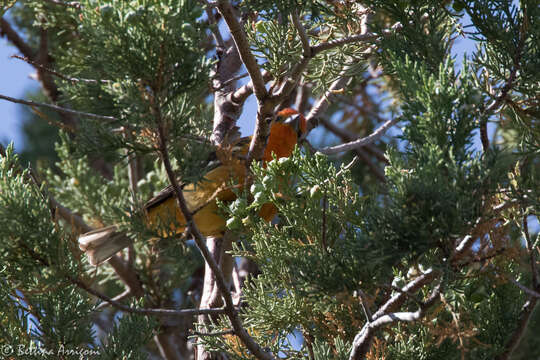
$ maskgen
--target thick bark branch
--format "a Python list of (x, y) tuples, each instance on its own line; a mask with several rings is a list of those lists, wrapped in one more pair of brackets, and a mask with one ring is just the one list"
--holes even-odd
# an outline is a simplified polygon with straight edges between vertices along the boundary
[(254, 91), (255, 95), (259, 101), (264, 101), (268, 95), (262, 75), (258, 64), (250, 49), (250, 46), (243, 28), (235, 16), (233, 8), (228, 0), (218, 0), (218, 9), (227, 24), (241, 59), (245, 66), (253, 84)]
[[(247, 84), (242, 86), (235, 91), (231, 96), (231, 98), (235, 103), (239, 104), (243, 104), (247, 99), (253, 92), (253, 82), (251, 81)], [(272, 78), (272, 74), (265, 70), (263, 70), (262, 75), (265, 83), (271, 80)]]
[(302, 45), (303, 51), (303, 56), (306, 57), (311, 57), (312, 55), (312, 49), (305, 29), (301, 22), (297, 12), (295, 10), (292, 15), (293, 24), (297, 31)]
[(0, 18), (0, 36), (5, 36), (24, 56), (28, 58), (32, 58), (35, 56), (35, 52), (18, 34), (4, 18)]
[(242, 104), (235, 102), (232, 96), (235, 86), (235, 81), (231, 81), (231, 77), (238, 71), (242, 64), (235, 46), (229, 41), (229, 47), (222, 55), (217, 65), (216, 72), (213, 82), (213, 87), (216, 89), (214, 93), (214, 103), (213, 132), (210, 140), (213, 144), (219, 146), (224, 144), (228, 140), (229, 142), (235, 140), (228, 137), (232, 136), (232, 132), (241, 113), (242, 108)]

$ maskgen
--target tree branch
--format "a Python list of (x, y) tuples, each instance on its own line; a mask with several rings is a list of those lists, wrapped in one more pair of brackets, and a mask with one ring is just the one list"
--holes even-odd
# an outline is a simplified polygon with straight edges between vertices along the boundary
[(319, 151), (324, 154), (329, 155), (347, 151), (361, 147), (374, 142), (381, 138), (387, 130), (402, 119), (399, 117), (387, 121), (370, 135), (360, 139), (347, 143), (321, 149)]
[[(513, 58), (513, 66), (510, 72), (509, 76), (504, 85), (499, 96), (485, 109), (484, 113), (486, 115), (499, 109), (503, 102), (514, 85), (517, 74), (521, 67), (520, 65), (520, 61), (524, 38), (524, 33), (523, 29), (520, 29), (520, 34), (518, 43), (516, 47), (516, 52)], [(487, 151), (489, 147), (489, 140), (487, 130), (487, 118), (481, 120), (480, 127), (480, 135), (483, 148), (484, 151)], [(521, 27), (525, 26), (523, 23)]]
[(157, 309), (135, 308), (125, 305), (93, 289), (80, 280), (78, 279), (70, 278), (70, 281), (75, 285), (100, 299), (108, 303), (116, 308), (125, 312), (145, 315), (160, 316), (178, 316), (176, 317), (194, 316), (202, 314), (222, 314), (227, 311), (224, 309), (183, 309), (179, 310), (167, 309)]
[(229, 48), (223, 50), (216, 67), (216, 72), (213, 81), (214, 99), (213, 131), (210, 139), (213, 144), (218, 146), (223, 145), (226, 139), (230, 140), (234, 140), (227, 137), (232, 134), (230, 133), (234, 128), (241, 113), (242, 108), (241, 104), (236, 102), (232, 96), (235, 86), (235, 81), (233, 76), (238, 70), (242, 64), (237, 51), (232, 41), (228, 41)]
[(253, 84), (254, 92), (259, 102), (264, 100), (269, 96), (265, 87), (265, 83), (256, 60), (251, 52), (249, 43), (243, 28), (242, 28), (235, 15), (232, 7), (228, 0), (219, 0), (217, 4), (219, 11), (227, 24), (241, 59), (245, 66)]
[(84, 83), (91, 84), (106, 83), (104, 84), (111, 82), (108, 80), (97, 80), (93, 79), (75, 78), (69, 77), (58, 72), (50, 68), (46, 67), (42, 64), (23, 56), (16, 55), (12, 55), (11, 58), (19, 59), (31, 65), (37, 69), (45, 71), (63, 80), (68, 81), (72, 83)]
[(307, 129), (306, 133), (308, 133), (314, 128), (318, 125), (317, 122), (318, 118), (326, 111), (331, 101), (335, 98), (335, 94), (336, 90), (340, 90), (346, 85), (350, 78), (345, 75), (349, 68), (350, 67), (345, 67), (339, 76), (339, 78), (335, 81), (332, 84), (323, 96), (319, 98), (319, 99), (311, 109), (309, 113), (306, 117)]
[(433, 269), (429, 269), (402, 288), (402, 292), (396, 294), (391, 297), (386, 303), (381, 306), (373, 316), (374, 320), (386, 313), (394, 311), (400, 307), (411, 294), (419, 290), (420, 288), (434, 280), (437, 274), (438, 273), (432, 270)]
[(303, 51), (303, 57), (308, 58), (312, 57), (312, 50), (306, 31), (299, 18), (297, 11), (294, 11), (291, 16), (293, 24), (298, 33), (302, 45)]
[(0, 99), (6, 100), (15, 103), (23, 104), (24, 105), (40, 107), (47, 108), (60, 113), (85, 117), (100, 120), (113, 121), (117, 121), (118, 119), (114, 117), (110, 116), (106, 116), (90, 113), (77, 111), (65, 108), (55, 105), (48, 104), (14, 98), (0, 94)]
[(517, 348), (524, 334), (527, 327), (529, 321), (538, 302), (538, 298), (532, 297), (534, 298), (529, 298), (523, 307), (517, 327), (508, 341), (505, 345), (505, 351), (495, 359), (498, 360), (508, 360)]
[[(377, 165), (373, 163), (364, 149), (364, 147), (367, 151), (367, 147), (372, 144), (368, 144), (358, 148), (352, 150), (356, 153), (357, 157), (361, 158), (364, 163), (369, 167), (376, 178), (383, 183), (386, 182), (386, 179), (383, 172)], [(341, 138), (344, 141), (348, 142), (353, 141), (357, 137), (343, 129), (335, 125), (324, 117), (321, 117), (319, 120), (325, 128)]]
[(225, 42), (220, 32), (214, 15), (213, 8), (209, 3), (208, 0), (199, 0), (204, 5), (211, 31), (218, 51), (221, 49), (225, 49)]
[[(243, 104), (246, 100), (253, 92), (253, 83), (251, 80), (250, 82), (242, 86), (235, 91), (231, 96), (232, 100), (236, 103), (239, 104)], [(263, 70), (262, 75), (265, 83), (271, 80), (272, 76), (270, 72)]]
[(77, 229), (80, 233), (84, 233), (89, 232), (93, 230), (93, 228), (87, 225), (82, 218), (82, 217), (74, 213), (69, 209), (60, 204), (53, 196), (49, 196), (50, 201), (52, 205), (56, 210), (61, 217)]
[(312, 51), (313, 57), (320, 53), (327, 50), (347, 44), (357, 42), (366, 42), (379, 39), (381, 35), (374, 33), (367, 33), (363, 34), (357, 34), (321, 43), (312, 47)]
[(18, 34), (4, 18), (0, 18), (0, 36), (5, 36), (24, 56), (28, 58), (32, 58), (35, 56), (35, 52)]
[[(406, 312), (382, 313), (377, 317), (378, 311), (374, 316), (374, 320), (365, 324), (361, 331), (355, 336), (349, 360), (359, 360), (364, 359), (371, 346), (372, 341), (375, 334), (381, 327), (400, 321), (409, 322), (417, 321), (426, 315), (428, 309), (435, 304), (440, 297), (440, 284), (438, 284), (430, 296), (420, 307), (416, 312)], [(402, 291), (406, 292), (405, 287)]]
[(80, 9), (81, 8), (81, 4), (78, 2), (73, 1), (71, 2), (66, 2), (58, 0), (43, 0), (46, 2), (53, 4), (67, 7), (71, 7), (76, 9)]
[(540, 299), (540, 292), (539, 292), (535, 289), (531, 289), (527, 287), (511, 277), (503, 274), (497, 271), (497, 275), (501, 277), (510, 282), (516, 286), (521, 290), (533, 298)]

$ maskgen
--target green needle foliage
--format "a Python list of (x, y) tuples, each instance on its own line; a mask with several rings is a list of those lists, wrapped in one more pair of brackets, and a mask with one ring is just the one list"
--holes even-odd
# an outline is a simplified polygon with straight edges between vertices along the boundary
[[(538, 359), (539, 300), (540, 126), (540, 9), (535, 1), (429, 1), (306, 1), (86, 0), (74, 2), (58, 1), (4, 1), (0, 31), (33, 65), (44, 90), (45, 102), (67, 109), (55, 115), (32, 104), (36, 120), (61, 127), (58, 132), (26, 122), (28, 141), (36, 140), (25, 159), (40, 159), (35, 166), (26, 166), (10, 145), (0, 156), (0, 354), (17, 358), (166, 359), (254, 359), (253, 341), (270, 357), (293, 359)], [(316, 128), (288, 157), (246, 164), (246, 180), (212, 196), (226, 222), (226, 240), (205, 239), (231, 290), (234, 309), (226, 308), (219, 288), (189, 230), (180, 232), (165, 223), (150, 224), (143, 204), (175, 180), (181, 190), (196, 182), (195, 192), (205, 187), (210, 168), (249, 158), (248, 145), (239, 152), (235, 126), (251, 93), (257, 94), (257, 119), (246, 120), (273, 123), (271, 113), (293, 106)], [(82, 233), (109, 227), (107, 241), (120, 238), (129, 247), (95, 268), (76, 242)], [(371, 135), (372, 141), (331, 156), (328, 147)], [(258, 70), (264, 71), (265, 90), (232, 78), (248, 72), (256, 84)], [(456, 57), (456, 42), (465, 39), (477, 45), (468, 55)], [(57, 141), (48, 165), (42, 145)], [(381, 125), (392, 119), (398, 125), (377, 138)], [(218, 314), (196, 316), (198, 307), (213, 308)], [(277, 215), (268, 223), (259, 212), (273, 209)], [(221, 129), (232, 129), (218, 142)]]

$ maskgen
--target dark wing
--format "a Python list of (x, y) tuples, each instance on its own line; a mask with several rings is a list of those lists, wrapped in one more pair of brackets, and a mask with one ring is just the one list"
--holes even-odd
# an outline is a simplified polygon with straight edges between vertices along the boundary
[[(174, 196), (174, 190), (172, 186), (173, 185), (169, 185), (160, 191), (160, 192), (145, 203), (144, 208), (147, 211), (156, 206), (160, 205), (160, 204)], [(180, 186), (183, 187), (183, 184)]]
[[(144, 209), (147, 211), (161, 204), (174, 196), (174, 190), (171, 184), (163, 189), (157, 194), (149, 200), (148, 200), (144, 206)], [(239, 153), (249, 145), (251, 137), (246, 137), (235, 140), (232, 152), (234, 156), (239, 157), (243, 156)], [(217, 154), (214, 150), (209, 156), (207, 160), (207, 165), (203, 170), (205, 174), (215, 168), (222, 164), (221, 163), (218, 158)], [(179, 185), (182, 188), (186, 185), (183, 183)]]

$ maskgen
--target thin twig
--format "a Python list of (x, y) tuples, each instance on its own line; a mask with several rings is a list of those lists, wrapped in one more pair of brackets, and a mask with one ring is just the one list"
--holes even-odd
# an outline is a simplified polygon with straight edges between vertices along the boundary
[[(131, 295), (131, 291), (130, 289), (126, 289), (121, 293), (113, 298), (111, 299), (113, 300), (117, 302), (118, 302), (130, 296)], [(95, 309), (96, 310), (101, 310), (106, 307), (111, 305), (110, 303), (103, 301), (105, 302), (100, 303)]]
[(521, 290), (530, 296), (535, 298), (540, 299), (540, 292), (537, 291), (529, 288), (519, 282), (511, 277), (507, 275), (497, 272), (497, 275), (501, 277), (510, 282), (516, 286)]
[[(47, 67), (50, 58), (48, 52), (48, 39), (46, 29), (40, 29), (40, 45), (38, 51), (33, 50), (17, 33), (5, 19), (0, 18), (0, 36), (6, 36), (11, 43), (17, 47), (23, 56)], [(45, 93), (49, 98), (52, 103), (54, 103), (58, 100), (59, 92), (58, 88), (49, 74), (36, 67), (38, 78), (42, 85)], [(77, 125), (76, 119), (72, 118), (72, 114), (65, 112), (60, 112), (60, 116), (62, 120), (68, 127), (73, 128)]]
[(307, 133), (317, 126), (317, 120), (327, 109), (331, 102), (335, 96), (335, 91), (343, 88), (347, 83), (350, 79), (346, 74), (351, 66), (346, 66), (339, 75), (337, 80), (333, 82), (329, 88), (324, 95), (319, 98), (319, 99), (311, 109), (309, 113), (306, 117), (307, 127)]
[(351, 169), (359, 160), (359, 156), (355, 156), (349, 163), (341, 168), (336, 175), (336, 178), (343, 174), (343, 172), (344, 172)]
[(327, 191), (325, 190), (323, 197), (323, 204), (322, 223), (322, 227), (321, 231), (322, 231), (321, 241), (322, 247), (324, 252), (328, 252), (326, 239), (327, 233), (327, 216), (326, 211), (327, 213), (328, 202)]
[(23, 61), (33, 66), (49, 73), (61, 79), (68, 81), (72, 83), (80, 83), (78, 82), (85, 83), (93, 84), (104, 83), (108, 83), (111, 81), (107, 80), (84, 79), (82, 78), (72, 78), (64, 75), (52, 69), (46, 67), (42, 64), (33, 60), (29, 59), (28, 57), (24, 57), (17, 55), (12, 55), (11, 58), (15, 58)]
[(119, 255), (115, 255), (108, 259), (108, 263), (114, 270), (117, 275), (127, 287), (127, 288), (134, 297), (140, 298), (144, 295), (144, 291), (142, 287), (142, 283), (136, 272), (134, 268)]
[(387, 130), (401, 120), (400, 116), (395, 118), (396, 119), (388, 120), (370, 135), (360, 139), (347, 143), (338, 145), (331, 147), (326, 147), (319, 150), (322, 153), (327, 155), (334, 154), (351, 150), (375, 142), (383, 136)]
[(248, 73), (245, 73), (238, 75), (231, 78), (221, 83), (219, 87), (211, 89), (215, 91), (220, 90), (233, 83), (236, 81), (237, 81), (250, 75)]
[(76, 8), (74, 9), (79, 9), (82, 7), (80, 3), (78, 2), (72, 1), (74, 2), (66, 2), (58, 0), (42, 0), (49, 3), (62, 6)]
[[(387, 181), (383, 172), (370, 158), (366, 150), (371, 147), (378, 150), (378, 148), (372, 144), (367, 144), (362, 147), (352, 150), (356, 153), (355, 157), (358, 161), (361, 158), (364, 163), (368, 166), (375, 177), (383, 183)], [(319, 120), (320, 122), (325, 128), (341, 138), (343, 141), (350, 142), (359, 138), (350, 133), (344, 129), (337, 126), (322, 116)], [(375, 154), (376, 159), (380, 159), (380, 157)], [(374, 154), (376, 150), (372, 150), (371, 153)]]
[[(131, 211), (135, 211), (135, 207), (138, 202), (139, 197), (138, 193), (138, 189), (139, 175), (138, 177), (139, 169), (139, 159), (136, 154), (131, 152), (127, 150), (128, 171), (129, 187), (132, 199)], [(135, 261), (136, 253), (133, 244), (129, 244), (128, 249), (127, 264), (131, 267)], [(124, 129), (123, 136), (127, 141), (131, 141), (131, 136), (129, 131), (125, 127)]]
[[(520, 61), (524, 38), (524, 33), (523, 29), (520, 29), (520, 34), (518, 43), (516, 47), (516, 51), (515, 55), (513, 59), (513, 66), (510, 72), (509, 76), (501, 90), (500, 95), (485, 109), (484, 113), (486, 116), (490, 113), (495, 111), (499, 109), (503, 102), (506, 98), (509, 92), (512, 88), (518, 72), (521, 66)], [(489, 147), (489, 140), (487, 130), (487, 118), (481, 121), (480, 128), (480, 135), (483, 148), (484, 151), (487, 151)]]
[(79, 116), (100, 120), (113, 121), (117, 121), (118, 119), (114, 117), (110, 116), (106, 116), (90, 113), (77, 111), (69, 109), (54, 105), (25, 100), (19, 99), (14, 98), (0, 94), (0, 99), (6, 100), (15, 103), (23, 104), (24, 105), (41, 107), (50, 109), (60, 113)]
[(192, 331), (192, 335), (198, 336), (199, 337), (203, 337), (218, 336), (229, 335), (234, 334), (234, 330), (230, 329), (232, 330), (219, 331), (217, 332), (205, 333), (197, 331)]
[(312, 51), (314, 56), (324, 51), (347, 44), (357, 42), (366, 42), (379, 39), (381, 35), (374, 33), (367, 33), (363, 34), (358, 34), (350, 36), (321, 43), (312, 47)]
[(210, 28), (214, 38), (214, 40), (216, 43), (216, 47), (219, 52), (220, 48), (221, 50), (225, 49), (225, 43), (222, 36), (220, 32), (213, 12), (213, 8), (209, 3), (207, 0), (200, 0), (200, 1), (205, 7), (205, 11), (207, 15), (208, 21), (210, 25)]
[(527, 328), (530, 319), (538, 302), (538, 298), (529, 298), (526, 302), (522, 309), (521, 315), (516, 328), (512, 335), (508, 341), (505, 345), (505, 351), (495, 359), (497, 360), (508, 360), (517, 348)]
[(181, 317), (205, 314), (211, 315), (222, 314), (226, 312), (226, 310), (222, 308), (217, 309), (180, 309), (182, 310), (165, 309), (132, 308), (132, 307), (125, 305), (93, 289), (80, 280), (76, 279), (70, 278), (71, 282), (89, 293), (108, 303), (116, 308), (125, 312), (147, 315), (162, 316), (177, 316)]
[(361, 300), (361, 304), (365, 315), (366, 317), (367, 322), (369, 322), (373, 321), (373, 317), (368, 305), (367, 298), (364, 292), (360, 289), (358, 289), (357, 292)]

